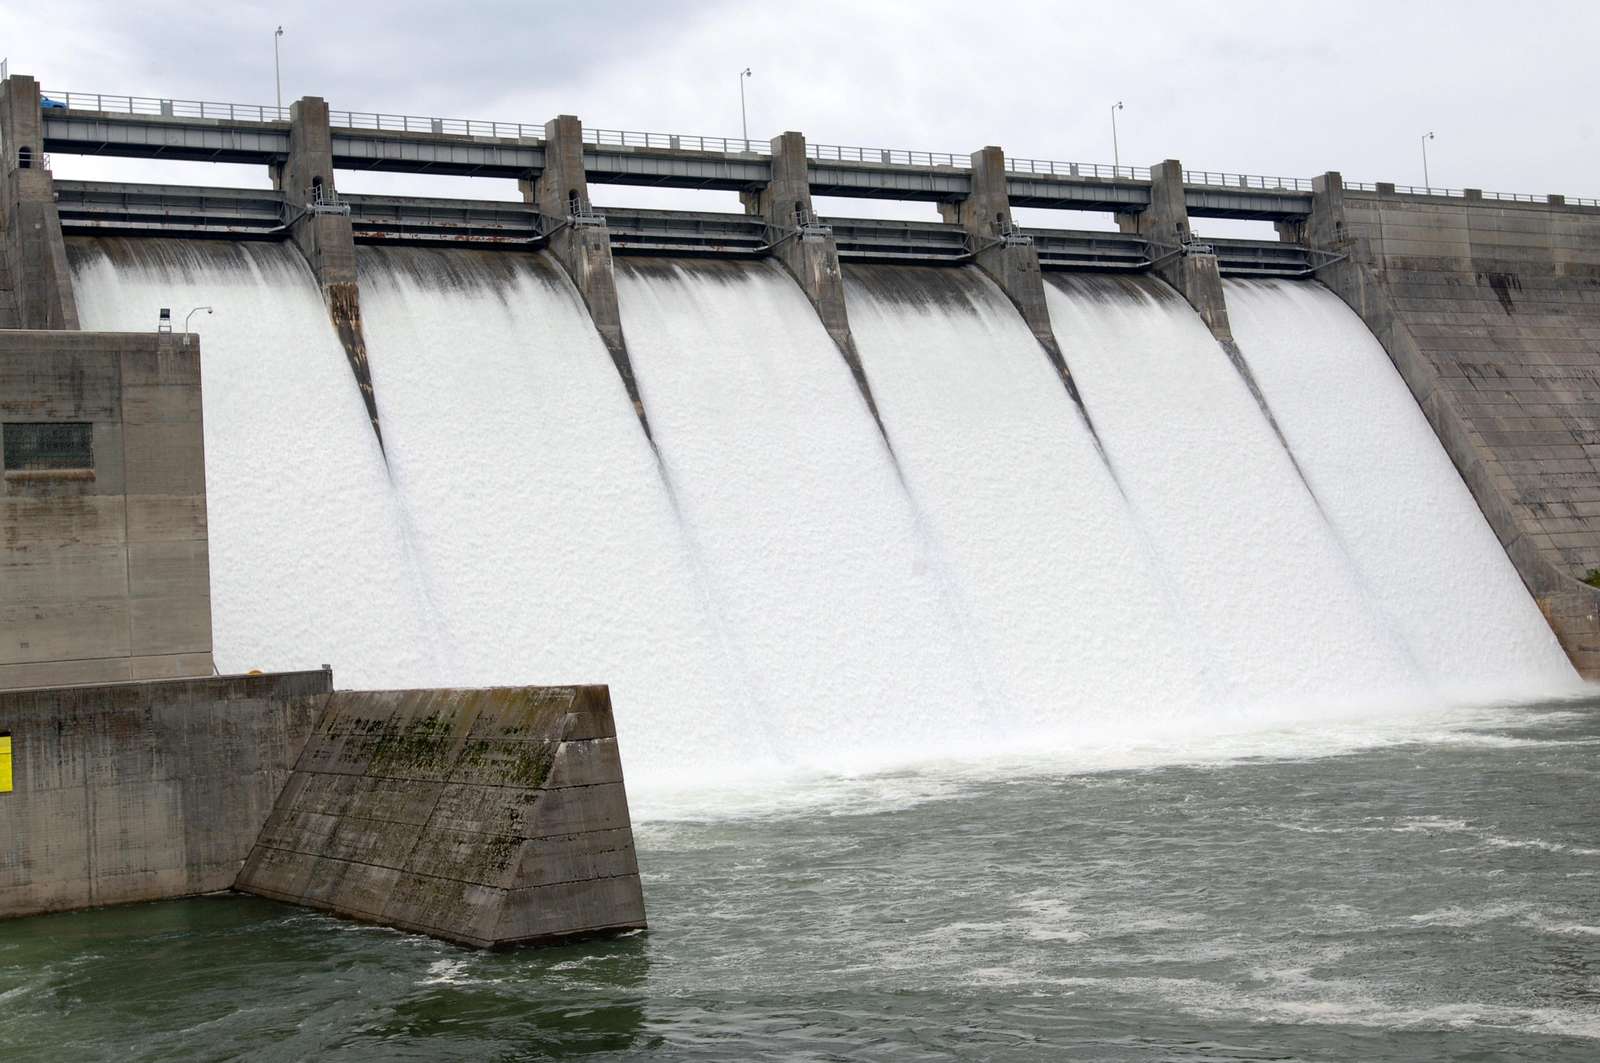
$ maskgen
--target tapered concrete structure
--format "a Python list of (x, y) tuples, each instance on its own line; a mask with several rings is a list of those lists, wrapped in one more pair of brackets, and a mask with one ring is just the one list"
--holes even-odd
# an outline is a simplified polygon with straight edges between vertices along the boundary
[(971, 192), (966, 199), (940, 205), (941, 216), (948, 222), (960, 224), (966, 232), (975, 264), (1000, 287), (1017, 309), (1040, 344), (1069, 393), (1082, 405), (1050, 322), (1038, 256), (1031, 240), (1017, 231), (1012, 218), (1003, 149), (991, 145), (971, 154)]
[(566, 937), (644, 928), (645, 913), (609, 695), (604, 686), (333, 693), (236, 884), (240, 890), (480, 947), (548, 942)]
[(770, 251), (793, 276), (815, 308), (822, 323), (848, 365), (881, 434), (885, 432), (850, 330), (837, 244), (830, 229), (819, 221), (812, 204), (809, 176), (809, 160), (804, 135), (790, 130), (771, 140), (771, 181), (757, 189), (740, 194), (747, 213), (761, 217), (767, 224)]
[(577, 288), (612, 359), (647, 438), (651, 433), (623, 335), (609, 235), (604, 218), (593, 212), (583, 160), (582, 123), (576, 116), (562, 115), (545, 124), (544, 169), (537, 177), (524, 178), (518, 183), (525, 201), (534, 205), (542, 216), (549, 249)]
[(333, 169), (332, 142), (328, 105), (321, 97), (306, 97), (292, 104), (289, 150), (285, 158), (271, 169), (275, 186), (284, 192), (292, 239), (312, 268), (362, 395), (374, 432), (382, 446), (382, 435), (362, 325), (351, 217), (339, 207)]
[(1121, 231), (1141, 235), (1149, 241), (1153, 272), (1184, 296), (1220, 342), (1232, 345), (1233, 339), (1216, 256), (1205, 245), (1194, 243), (1187, 207), (1182, 164), (1176, 160), (1166, 160), (1151, 167), (1151, 200), (1148, 208), (1138, 213), (1118, 214)]

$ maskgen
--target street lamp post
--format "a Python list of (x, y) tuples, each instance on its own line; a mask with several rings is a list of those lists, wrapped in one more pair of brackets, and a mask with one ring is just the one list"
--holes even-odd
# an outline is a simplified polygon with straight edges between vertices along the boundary
[(274, 35), (274, 60), (275, 72), (276, 104), (280, 119), (282, 110), (281, 83), (281, 70), (279, 56), (279, 41), (284, 34), (283, 26), (278, 26)]
[(1117, 132), (1116, 119), (1117, 111), (1124, 109), (1123, 101), (1119, 101), (1110, 107), (1113, 138), (1114, 160), (1114, 177), (1118, 175), (1120, 164), (1120, 155)]
[(742, 135), (745, 142), (745, 150), (749, 151), (745, 95), (745, 80), (753, 75), (750, 68), (746, 67), (739, 74), (739, 83), (741, 110)]
[(1429, 175), (1427, 153), (1427, 142), (1435, 137), (1434, 132), (1430, 131), (1421, 137), (1421, 145), (1424, 170), (1425, 184), (1425, 189), (1431, 193), (1431, 180)]

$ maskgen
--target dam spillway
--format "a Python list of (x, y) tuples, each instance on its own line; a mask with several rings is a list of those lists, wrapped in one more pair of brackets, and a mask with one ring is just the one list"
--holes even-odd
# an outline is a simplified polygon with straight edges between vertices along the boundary
[[(652, 260), (618, 265), (619, 301), (643, 401), (658, 438), (653, 450), (572, 285), (544, 254), (362, 247), (358, 251), (368, 348), (389, 450), (385, 465), (311, 276), (287, 246), (72, 238), (73, 279), (86, 328), (138, 328), (156, 305), (216, 305), (206, 322), (206, 412), (218, 665), (225, 670), (300, 664), (312, 645), (349, 681), (376, 686), (555, 682), (603, 673), (612, 687), (636, 778), (671, 777), (689, 762), (713, 774), (859, 760), (864, 763), (1095, 735), (1151, 733), (1436, 697), (1563, 689), (1573, 673), (1395, 373), (1358, 319), (1314, 286), (1252, 283), (1239, 292), (1239, 349), (1296, 459), (1292, 463), (1231, 361), (1188, 306), (1157, 280), (1067, 279), (1048, 288), (1058, 334), (1084, 405), (1080, 410), (1003, 294), (976, 269), (848, 266), (845, 288), (862, 365), (883, 420), (886, 444), (839, 353), (790, 279), (773, 264)], [(1348, 441), (1327, 408), (1335, 395), (1366, 412)]]

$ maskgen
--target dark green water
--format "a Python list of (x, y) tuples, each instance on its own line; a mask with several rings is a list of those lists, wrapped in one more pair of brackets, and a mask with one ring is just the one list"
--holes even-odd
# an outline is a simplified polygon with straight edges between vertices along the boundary
[(541, 951), (486, 955), (242, 897), (219, 897), (0, 923), (0, 1060), (511, 1060), (588, 1057), (717, 1060), (1595, 1060), (1600, 1043), (1600, 707), (1580, 704), (1480, 716), (1473, 725), (1350, 729), (1215, 741), (1182, 757), (1134, 748), (1100, 758), (1128, 766), (1089, 772), (1067, 760), (941, 767), (724, 795), (634, 797), (652, 930), (648, 935)]

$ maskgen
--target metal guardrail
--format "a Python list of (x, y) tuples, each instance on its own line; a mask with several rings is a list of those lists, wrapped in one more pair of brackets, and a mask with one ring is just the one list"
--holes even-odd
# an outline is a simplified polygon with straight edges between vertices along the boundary
[(461, 135), (480, 137), (519, 139), (543, 139), (544, 125), (400, 115), (371, 112), (329, 111), (330, 125), (341, 128), (362, 130)]
[(290, 109), (267, 105), (256, 105), (143, 97), (126, 95), (47, 90), (41, 95), (65, 104), (68, 109), (110, 113), (213, 119), (236, 121), (288, 121)]
[(1151, 172), (1148, 167), (1116, 166), (1102, 164), (1028, 159), (1015, 159), (1007, 157), (1005, 163), (1008, 172), (1065, 177), (1085, 177), (1103, 179), (1117, 179), (1150, 180)]
[(1256, 190), (1309, 192), (1313, 190), (1311, 178), (1253, 175), (1206, 171), (1183, 170), (1183, 178), (1186, 184), (1230, 188), (1252, 189)]
[[(1467, 189), (1384, 184), (1396, 194), (1460, 198), (1467, 198)], [(1552, 202), (1549, 195), (1518, 193), (1507, 193), (1475, 190), (1475, 195), (1484, 200), (1546, 204)], [(1559, 198), (1563, 204), (1590, 207), (1600, 206), (1600, 198), (1563, 196)], [(1343, 187), (1348, 190), (1370, 192), (1378, 192), (1380, 183), (1351, 181), (1343, 181)]]
[(732, 154), (736, 153), (770, 155), (770, 146), (767, 141), (750, 139), (603, 129), (584, 127), (582, 132), (583, 142), (600, 146), (712, 152)]
[(892, 165), (970, 169), (970, 156), (953, 153), (916, 151), (912, 150), (807, 143), (807, 157), (820, 161), (851, 162)]
[[(125, 114), (241, 121), (280, 122), (289, 120), (289, 107), (50, 90), (42, 94), (72, 110)], [(444, 134), (523, 140), (542, 140), (544, 125), (350, 111), (330, 111), (330, 124), (340, 128), (391, 132)], [(583, 142), (599, 146), (676, 150), (770, 156), (770, 145), (765, 140), (584, 128)], [(970, 157), (966, 154), (808, 143), (807, 155), (814, 160), (970, 170)], [(1150, 180), (1150, 168), (1008, 157), (1005, 164), (1009, 173), (1074, 178)], [(1183, 171), (1184, 182), (1191, 185), (1271, 191), (1312, 192), (1312, 179), (1194, 170)], [(1464, 190), (1394, 185), (1396, 194), (1464, 197)], [(1482, 192), (1482, 199), (1513, 202), (1548, 203), (1548, 197), (1530, 194)], [(1600, 198), (1565, 197), (1568, 205), (1600, 206)], [(1346, 181), (1344, 187), (1357, 191), (1376, 191), (1377, 183)], [(0, 80), (7, 76), (6, 60), (0, 60)]]

